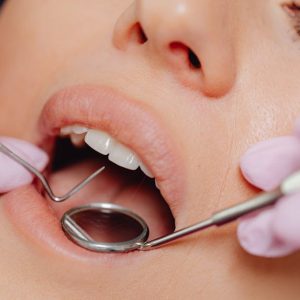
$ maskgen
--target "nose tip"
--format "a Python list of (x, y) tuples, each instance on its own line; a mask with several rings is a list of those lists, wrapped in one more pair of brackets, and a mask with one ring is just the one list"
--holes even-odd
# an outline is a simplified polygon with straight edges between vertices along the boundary
[(233, 40), (230, 26), (223, 26), (230, 21), (229, 14), (207, 0), (166, 0), (162, 1), (140, 0), (132, 4), (119, 19), (115, 27), (114, 36), (114, 45), (119, 49), (126, 52), (133, 48), (144, 53), (150, 59), (153, 66), (163, 68), (170, 72), (186, 87), (201, 91), (205, 95), (211, 97), (220, 97), (229, 92), (234, 83), (236, 71)]

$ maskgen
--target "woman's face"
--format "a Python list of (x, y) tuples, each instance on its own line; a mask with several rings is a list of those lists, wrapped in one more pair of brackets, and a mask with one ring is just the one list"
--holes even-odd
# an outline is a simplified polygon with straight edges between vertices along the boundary
[[(152, 228), (152, 237), (169, 232), (173, 229), (173, 220), (168, 210), (170, 206), (177, 229), (196, 222), (217, 210), (243, 200), (255, 192), (242, 178), (239, 172), (239, 159), (249, 146), (263, 139), (290, 132), (294, 119), (300, 114), (300, 9), (288, 1), (232, 0), (217, 1), (201, 0), (113, 0), (59, 0), (8, 0), (1, 13), (0, 22), (0, 134), (30, 141), (46, 149), (52, 157), (53, 140), (50, 136), (66, 125), (80, 124), (90, 128), (103, 130), (135, 152), (154, 175), (168, 206), (165, 205), (149, 180), (128, 179), (130, 171), (118, 177), (113, 165), (79, 196), (62, 204), (54, 204), (39, 195), (34, 187), (24, 187), (1, 197), (0, 224), (1, 244), (1, 296), (6, 299), (28, 296), (29, 299), (47, 298), (94, 299), (187, 298), (219, 299), (226, 298), (245, 299), (246, 295), (275, 296), (299, 293), (299, 254), (278, 260), (265, 260), (252, 257), (243, 252), (236, 241), (234, 225), (196, 235), (154, 251), (125, 254), (105, 254), (88, 252), (76, 246), (65, 238), (59, 226), (58, 216), (69, 207), (92, 201), (112, 201), (128, 206), (142, 214)], [(48, 175), (56, 192), (63, 192), (99, 166), (99, 162), (82, 160)], [(281, 285), (280, 292), (273, 287)]]

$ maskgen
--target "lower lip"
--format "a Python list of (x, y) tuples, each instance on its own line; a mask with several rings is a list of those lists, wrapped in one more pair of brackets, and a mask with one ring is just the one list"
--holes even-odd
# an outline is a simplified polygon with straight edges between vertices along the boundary
[[(99, 253), (88, 251), (72, 243), (64, 234), (61, 228), (60, 221), (51, 210), (48, 200), (41, 196), (34, 186), (30, 185), (11, 192), (1, 197), (1, 201), (3, 204), (4, 210), (10, 220), (18, 229), (28, 242), (32, 243), (40, 248), (44, 248), (48, 252), (50, 250), (57, 255), (62, 255), (69, 259), (79, 261), (86, 261), (91, 262), (96, 265), (98, 263), (102, 265), (105, 264), (111, 265), (114, 263), (122, 261), (122, 258), (125, 258), (124, 262), (128, 263), (132, 263), (132, 259), (136, 260), (136, 259), (141, 257), (138, 251), (120, 254), (104, 253)], [(142, 257), (146, 257), (145, 253)]]

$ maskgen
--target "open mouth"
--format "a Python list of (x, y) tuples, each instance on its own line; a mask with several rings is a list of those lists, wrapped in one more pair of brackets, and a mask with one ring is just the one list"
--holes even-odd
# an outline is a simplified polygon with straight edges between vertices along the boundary
[[(120, 143), (107, 133), (97, 130), (78, 125), (70, 125), (60, 129), (61, 135), (56, 140), (56, 146), (53, 155), (53, 161), (50, 175), (48, 176), (50, 184), (60, 195), (80, 181), (80, 177), (85, 178), (99, 166), (105, 166), (106, 170), (80, 192), (64, 203), (59, 204), (55, 203), (50, 203), (58, 218), (61, 218), (66, 209), (80, 205), (97, 202), (108, 202), (118, 204), (130, 209), (142, 217), (148, 224), (150, 231), (150, 239), (173, 232), (175, 228), (174, 219), (170, 209), (160, 193), (158, 185), (155, 181), (154, 177), (141, 160), (134, 152)], [(96, 229), (92, 227), (97, 223), (97, 215), (88, 214), (87, 220), (80, 220), (86, 224), (85, 228), (89, 234)]]
[[(80, 181), (102, 166), (106, 166), (106, 170), (76, 195), (62, 203), (56, 203), (39, 196), (32, 190), (22, 191), (22, 197), (27, 198), (28, 202), (21, 211), (16, 205), (18, 194), (13, 192), (7, 205), (10, 214), (16, 215), (23, 228), (27, 227), (36, 235), (43, 236), (42, 241), (52, 240), (55, 249), (61, 248), (67, 239), (63, 234), (59, 224), (60, 219), (64, 212), (71, 208), (81, 205), (96, 202), (112, 202), (128, 208), (143, 218), (149, 226), (151, 239), (173, 232), (175, 228), (175, 218), (181, 206), (184, 192), (184, 171), (177, 143), (171, 139), (170, 135), (150, 107), (127, 98), (107, 88), (91, 86), (77, 86), (62, 90), (51, 97), (44, 108), (39, 124), (41, 139), (39, 146), (47, 150), (50, 155), (52, 161), (47, 178), (56, 195), (63, 194)], [(32, 222), (33, 214), (36, 218), (35, 223), (40, 222), (40, 229), (32, 228)], [(30, 209), (31, 215), (23, 222), (24, 216)], [(75, 251), (68, 240), (68, 251)], [(34, 212), (29, 203), (33, 206), (40, 205)], [(43, 213), (40, 212), (43, 204)], [(55, 234), (60, 236), (59, 240)]]

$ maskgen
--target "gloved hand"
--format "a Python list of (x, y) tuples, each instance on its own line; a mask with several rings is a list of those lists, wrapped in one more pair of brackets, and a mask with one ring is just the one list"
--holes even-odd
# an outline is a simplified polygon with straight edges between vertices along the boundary
[[(300, 192), (289, 196), (283, 197), (273, 206), (248, 215), (240, 219), (238, 230), (238, 238), (241, 245), (247, 252), (254, 255), (266, 257), (278, 257), (290, 254), (300, 249)], [(283, 179), (292, 173), (300, 170), (300, 122), (297, 122), (295, 131), (293, 135), (275, 138), (259, 143), (245, 153), (241, 161), (241, 169), (244, 176), (250, 183), (259, 188), (266, 191), (271, 190), (279, 185)]]
[[(33, 175), (22, 167), (22, 166), (11, 159), (4, 154), (0, 152), (0, 194), (8, 192), (16, 188), (29, 184), (33, 181)], [(0, 137), (0, 143), (2, 143), (7, 147), (14, 152), (19, 156), (31, 164), (37, 169), (41, 171), (45, 168), (49, 160), (48, 156), (45, 152), (34, 145), (30, 143), (25, 141), (12, 138), (4, 137)]]

